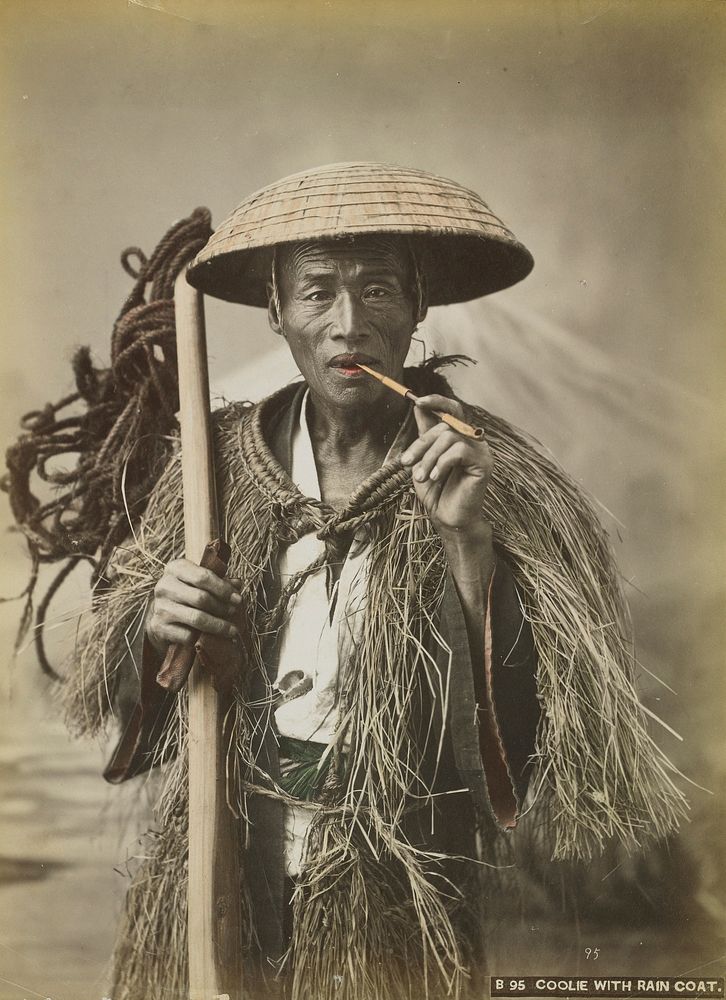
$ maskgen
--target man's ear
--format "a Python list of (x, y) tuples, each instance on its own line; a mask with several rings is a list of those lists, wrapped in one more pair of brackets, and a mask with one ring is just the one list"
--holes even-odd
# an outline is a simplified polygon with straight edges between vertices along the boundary
[(268, 282), (266, 288), (268, 299), (268, 321), (271, 329), (278, 335), (284, 336), (282, 321), (282, 317), (278, 315), (278, 303), (275, 302), (274, 289), (272, 282)]
[(426, 278), (424, 274), (420, 274), (419, 278), (421, 287), (420, 306), (417, 311), (418, 314), (415, 318), (416, 326), (425, 320), (428, 310), (428, 287)]

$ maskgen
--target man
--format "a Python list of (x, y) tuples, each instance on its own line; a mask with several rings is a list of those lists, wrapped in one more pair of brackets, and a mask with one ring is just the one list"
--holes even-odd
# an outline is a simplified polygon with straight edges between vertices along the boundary
[[(143, 675), (141, 702), (108, 770), (116, 781), (184, 751), (184, 697), (174, 704), (152, 682), (169, 644), (188, 644), (204, 632), (217, 683), (231, 685), (230, 797), (241, 815), (246, 976), (261, 996), (287, 987), (293, 997), (396, 997), (480, 991), (485, 911), (495, 905), (484, 865), (497, 862), (501, 841), (512, 836), (529, 786), (544, 816), (553, 818), (552, 854), (585, 856), (611, 835), (631, 844), (663, 834), (675, 824), (681, 802), (646, 731), (632, 684), (621, 600), (606, 539), (578, 489), (506, 424), (457, 400), (433, 364), (403, 369), (412, 334), (431, 304), (458, 301), (506, 287), (527, 274), (532, 258), (475, 194), (439, 177), (375, 164), (347, 164), (290, 177), (248, 198), (213, 236), (190, 270), (190, 281), (213, 295), (267, 307), (271, 329), (285, 337), (304, 380), (253, 407), (232, 406), (217, 416), (216, 441), (221, 520), (232, 549), (228, 580), (179, 557), (178, 462), (171, 463), (151, 500), (137, 543), (119, 561), (119, 582), (98, 611), (82, 662), (83, 690), (99, 692), (135, 658)], [(177, 929), (184, 904), (178, 885), (184, 865), (184, 753), (165, 765), (158, 839), (131, 893), (118, 959), (117, 1000), (149, 987), (184, 990), (184, 969)], [(420, 397), (413, 406), (359, 368), (362, 364), (407, 385)], [(463, 436), (438, 418), (444, 412), (484, 427), (483, 440)], [(169, 910), (149, 903), (151, 885), (177, 900)], [(143, 656), (129, 638), (144, 633)]]

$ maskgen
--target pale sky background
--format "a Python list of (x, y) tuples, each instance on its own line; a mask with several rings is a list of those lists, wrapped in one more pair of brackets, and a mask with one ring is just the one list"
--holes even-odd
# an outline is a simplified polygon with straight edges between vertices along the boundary
[[(718, 795), (694, 794), (695, 821), (686, 836), (702, 860), (707, 893), (717, 894), (716, 830), (723, 815), (723, 458), (724, 121), (726, 7), (710, 2), (590, 2), (430, 4), (197, 2), (183, 0), (38, 3), (0, 0), (0, 204), (4, 230), (0, 282), (4, 313), (0, 338), (0, 434), (6, 443), (16, 435), (19, 415), (71, 391), (69, 360), (76, 346), (90, 343), (99, 362), (107, 360), (111, 327), (131, 284), (117, 260), (128, 244), (150, 251), (173, 221), (206, 204), (218, 224), (250, 191), (287, 174), (326, 162), (366, 159), (409, 165), (448, 176), (478, 191), (533, 252), (536, 269), (521, 285), (463, 310), (436, 310), (427, 323), (430, 345), (465, 350), (480, 361), (460, 382), (462, 392), (531, 430), (619, 519), (610, 524), (631, 595), (646, 662), (679, 692), (678, 697), (646, 685), (651, 706), (687, 738), (658, 737), (680, 766)], [(213, 385), (220, 393), (248, 395), (277, 379), (265, 352), (279, 348), (262, 312), (209, 301), (207, 309)], [(49, 699), (28, 651), (2, 680), (11, 732), (36, 748), (61, 746)], [(21, 806), (8, 813), (8, 856), (64, 854), (45, 810), (31, 829), (16, 817), (35, 802), (18, 778)], [(37, 907), (13, 922), (18, 964), (0, 976), (28, 975), (32, 966), (31, 917), (42, 941), (51, 933), (41, 920), (48, 907), (38, 888)], [(88, 825), (98, 804), (116, 808), (96, 779), (99, 758), (72, 758), (86, 777), (66, 797), (82, 796)], [(6, 533), (0, 539), (3, 593), (18, 591), (26, 565), (21, 540)], [(63, 938), (62, 963), (74, 968), (74, 920), (90, 934), (88, 914), (81, 907)], [(111, 864), (118, 844), (96, 834), (98, 869)], [(10, 645), (16, 605), (0, 608), (4, 645)], [(98, 964), (112, 929), (108, 918), (92, 952)], [(29, 895), (24, 888), (5, 902), (21, 912)], [(68, 836), (69, 854), (83, 855), (79, 830)], [(3, 499), (0, 526), (11, 522)], [(81, 871), (75, 891), (89, 883)], [(79, 585), (71, 600), (86, 599)]]

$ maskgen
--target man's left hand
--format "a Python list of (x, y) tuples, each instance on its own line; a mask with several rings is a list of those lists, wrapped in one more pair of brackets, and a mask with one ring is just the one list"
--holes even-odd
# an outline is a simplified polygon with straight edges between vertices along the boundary
[(443, 535), (456, 534), (461, 538), (472, 537), (481, 538), (482, 530), (490, 528), (482, 513), (482, 505), (489, 482), (493, 463), (491, 452), (485, 440), (478, 440), (464, 436), (441, 421), (434, 411), (446, 412), (462, 419), (466, 419), (461, 405), (458, 401), (436, 394), (419, 397), (413, 409), (420, 436), (405, 451), (401, 457), (402, 464), (411, 468), (415, 490), (438, 532)]

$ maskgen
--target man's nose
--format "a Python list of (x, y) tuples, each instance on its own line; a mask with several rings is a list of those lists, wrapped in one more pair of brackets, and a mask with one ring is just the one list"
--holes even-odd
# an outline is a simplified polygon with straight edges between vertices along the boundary
[(366, 336), (365, 323), (361, 314), (362, 305), (357, 297), (349, 292), (343, 292), (336, 297), (333, 314), (332, 333), (334, 337), (345, 339), (355, 340)]

